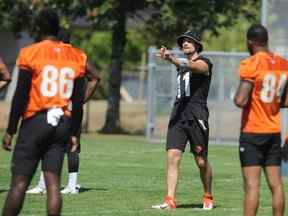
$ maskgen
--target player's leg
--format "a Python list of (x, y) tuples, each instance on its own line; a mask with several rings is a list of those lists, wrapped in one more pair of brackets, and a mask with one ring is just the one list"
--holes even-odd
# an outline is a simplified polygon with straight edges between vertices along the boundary
[(208, 210), (213, 208), (213, 204), (212, 187), (212, 169), (208, 161), (207, 157), (195, 155), (195, 160), (197, 165), (199, 169), (201, 182), (202, 182), (204, 192), (203, 203), (203, 208)]
[(77, 194), (79, 191), (80, 187), (77, 183), (78, 178), (79, 166), (79, 151), (74, 152), (70, 152), (68, 149), (67, 153), (68, 171), (69, 172), (68, 177), (68, 183), (66, 187), (60, 192), (64, 194), (70, 193), (73, 194)]
[(167, 192), (167, 196), (172, 198), (173, 199), (177, 198), (176, 197), (176, 193), (178, 178), (179, 168), (182, 156), (182, 151), (181, 151), (177, 149), (169, 149), (167, 152), (167, 165), (166, 163), (167, 168), (166, 172)]
[(67, 117), (62, 117), (57, 127), (54, 128), (54, 134), (50, 137), (50, 141), (46, 148), (46, 150), (43, 155), (42, 164), (42, 168), (44, 175), (46, 185), (47, 197), (47, 211), (48, 215), (60, 215), (62, 206), (62, 200), (60, 190), (60, 179), (63, 162), (65, 152), (67, 148), (67, 144), (69, 139), (69, 135), (70, 121)]
[(45, 193), (46, 191), (46, 186), (45, 184), (43, 171), (41, 171), (40, 175), (39, 180), (36, 186), (26, 191), (26, 193), (31, 194), (38, 194)]
[(166, 196), (163, 204), (152, 206), (152, 208), (162, 209), (171, 208), (176, 208), (176, 191), (177, 187), (178, 179), (179, 168), (183, 152), (184, 152), (187, 141), (187, 137), (186, 133), (183, 129), (183, 125), (186, 123), (181, 122), (173, 123), (173, 125), (170, 121), (167, 134), (167, 139), (166, 148), (167, 152), (166, 171), (166, 182), (167, 194)]
[[(61, 191), (61, 193), (66, 194), (75, 194), (79, 193), (80, 187), (80, 186), (78, 183), (78, 176), (80, 161), (80, 153), (81, 149), (80, 144), (76, 152), (71, 152), (69, 148), (67, 150), (67, 154), (68, 172), (69, 172), (68, 177), (68, 183), (66, 187)], [(80, 140), (81, 131), (79, 131), (79, 132), (77, 135), (78, 139)]]
[(279, 166), (268, 166), (266, 167), (265, 168), (266, 178), (270, 189), (272, 194), (272, 200), (273, 216), (284, 216), (285, 202), (284, 192), (283, 188), (283, 184), (281, 174), (281, 167)]
[(276, 216), (282, 216), (284, 215), (285, 205), (285, 198), (282, 179), (281, 174), (281, 138), (280, 134), (275, 134), (271, 136), (271, 139), (270, 146), (267, 147), (266, 156), (265, 166), (264, 168), (267, 182), (271, 191), (272, 195), (272, 199), (273, 215)]
[(212, 194), (212, 169), (209, 163), (208, 158), (208, 148), (209, 132), (209, 128), (208, 121), (196, 119), (194, 120), (188, 121), (188, 124), (186, 128), (188, 132), (191, 150), (192, 154), (193, 153), (196, 164), (199, 170), (201, 182), (202, 182), (204, 192), (203, 201), (203, 209), (208, 210), (213, 209), (214, 205), (214, 200)]
[(244, 183), (244, 193), (245, 191), (244, 200), (244, 215), (247, 216), (255, 216), (257, 213), (258, 208), (259, 204), (259, 191), (261, 180), (261, 171), (262, 167), (260, 166), (248, 166), (246, 167), (242, 167), (242, 171)]
[[(25, 192), (27, 189), (34, 174), (40, 159), (40, 151), (38, 147), (38, 141), (41, 136), (42, 129), (39, 125), (38, 117), (34, 117), (28, 120), (23, 120), (19, 130), (19, 132), (16, 143), (12, 158), (12, 163), (13, 165), (11, 169), (12, 177), (11, 182), (6, 201), (4, 205), (2, 214), (6, 216), (11, 215), (18, 215), (21, 210), (25, 197)], [(37, 129), (38, 133), (34, 133)]]
[(244, 186), (244, 216), (255, 216), (257, 212), (259, 204), (259, 193), (261, 181), (261, 171), (265, 161), (264, 162), (265, 157), (265, 153), (263, 149), (269, 142), (269, 136), (261, 134), (245, 133), (242, 132), (240, 135), (239, 155), (242, 169), (243, 180)]
[(46, 184), (47, 196), (47, 214), (53, 216), (59, 216), (62, 208), (62, 198), (60, 192), (60, 178), (59, 174), (56, 174), (50, 171), (44, 171), (44, 176)]
[(25, 192), (27, 189), (30, 183), (31, 179), (32, 178), (24, 175), (13, 174), (12, 176), (10, 188), (8, 192), (6, 200), (3, 209), (2, 215), (5, 216), (14, 216), (19, 214), (22, 208), (25, 196)]

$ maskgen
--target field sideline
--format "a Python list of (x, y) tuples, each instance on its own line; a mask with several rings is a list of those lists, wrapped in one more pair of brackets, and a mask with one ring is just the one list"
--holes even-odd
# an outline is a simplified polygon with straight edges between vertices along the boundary
[[(80, 165), (80, 183), (82, 187), (82, 192), (78, 195), (65, 195), (62, 215), (73, 216), (152, 216), (164, 215), (183, 216), (189, 215), (238, 216), (242, 215), (242, 182), (237, 148), (234, 146), (210, 145), (209, 157), (214, 173), (214, 191), (216, 203), (216, 208), (212, 211), (203, 211), (199, 209), (202, 199), (202, 188), (200, 182), (198, 171), (189, 153), (185, 153), (182, 163), (177, 197), (179, 209), (171, 211), (162, 211), (151, 209), (151, 205), (162, 202), (165, 191), (165, 154), (163, 144), (150, 144), (143, 137), (133, 136), (114, 136), (92, 135), (83, 135)], [(21, 216), (31, 216), (46, 215), (45, 204), (45, 196), (41, 195), (27, 195)], [(5, 196), (8, 188), (10, 159), (10, 154), (5, 152), (1, 148), (0, 153), (0, 209), (2, 209)], [(258, 215), (265, 216), (272, 216), (270, 192), (263, 177), (262, 185), (260, 207)], [(66, 161), (65, 159), (64, 172), (62, 181), (65, 185), (67, 174)], [(285, 176), (284, 180), (286, 193), (288, 199), (288, 178)], [(33, 181), (33, 186), (38, 179), (39, 171)]]

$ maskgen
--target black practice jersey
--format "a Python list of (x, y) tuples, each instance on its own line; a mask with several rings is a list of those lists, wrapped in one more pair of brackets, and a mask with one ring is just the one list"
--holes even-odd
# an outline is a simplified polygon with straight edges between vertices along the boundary
[(188, 71), (184, 71), (178, 70), (177, 77), (177, 92), (173, 110), (171, 115), (171, 119), (176, 120), (191, 120), (195, 118), (199, 119), (208, 120), (209, 112), (208, 113), (207, 102), (208, 94), (210, 86), (211, 79), (212, 73), (212, 65), (211, 61), (203, 56), (199, 56), (199, 57), (193, 61), (196, 61), (200, 59), (204, 61), (208, 64), (209, 70), (209, 74), (202, 74), (192, 73)]

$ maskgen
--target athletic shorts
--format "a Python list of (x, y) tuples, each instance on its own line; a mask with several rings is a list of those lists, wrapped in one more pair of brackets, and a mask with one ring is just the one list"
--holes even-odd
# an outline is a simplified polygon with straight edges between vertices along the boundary
[(194, 154), (194, 155), (207, 157), (208, 151), (209, 128), (208, 122), (203, 120), (186, 120), (184, 121), (178, 121), (176, 122), (170, 121), (167, 134), (166, 150), (173, 149), (177, 149), (183, 152), (184, 152), (188, 141), (189, 141), (190, 147), (190, 152)]
[(241, 165), (242, 167), (249, 166), (280, 166), (281, 162), (281, 133), (264, 134), (246, 133), (241, 132), (239, 140), (239, 153)]
[(70, 131), (70, 118), (66, 117), (62, 117), (57, 127), (54, 127), (48, 124), (47, 121), (46, 112), (41, 112), (32, 117), (28, 119), (24, 119), (21, 124), (12, 159), (12, 165), (11, 170), (13, 174), (20, 174), (28, 176), (32, 176), (35, 172), (38, 164), (41, 159), (42, 163), (42, 171), (50, 171), (60, 176), (62, 167), (64, 155), (67, 145), (69, 139)]

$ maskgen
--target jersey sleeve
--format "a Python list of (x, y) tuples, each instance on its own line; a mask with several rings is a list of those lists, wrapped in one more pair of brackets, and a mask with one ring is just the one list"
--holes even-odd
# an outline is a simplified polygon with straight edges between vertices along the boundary
[(87, 59), (87, 55), (81, 50), (77, 48), (73, 48), (75, 49), (76, 49), (76, 50), (78, 57), (79, 70), (77, 74), (77, 77), (83, 77), (85, 75), (86, 71)]
[(29, 59), (29, 56), (26, 49), (21, 49), (21, 50), (17, 59), (16, 64), (19, 68), (20, 69), (22, 69), (28, 71), (32, 71), (31, 59)]
[(79, 77), (83, 77), (85, 74), (87, 70), (86, 71), (87, 61), (87, 55), (84, 53), (81, 54), (82, 58), (81, 69)]
[(203, 56), (200, 56), (199, 59), (203, 61), (208, 65), (209, 70), (210, 72), (213, 66), (212, 62), (210, 61), (211, 60)]
[(250, 81), (250, 82), (254, 83), (255, 79), (257, 75), (257, 72), (258, 58), (253, 58), (255, 57), (244, 60), (240, 63), (240, 67), (239, 71), (240, 75), (240, 80)]

